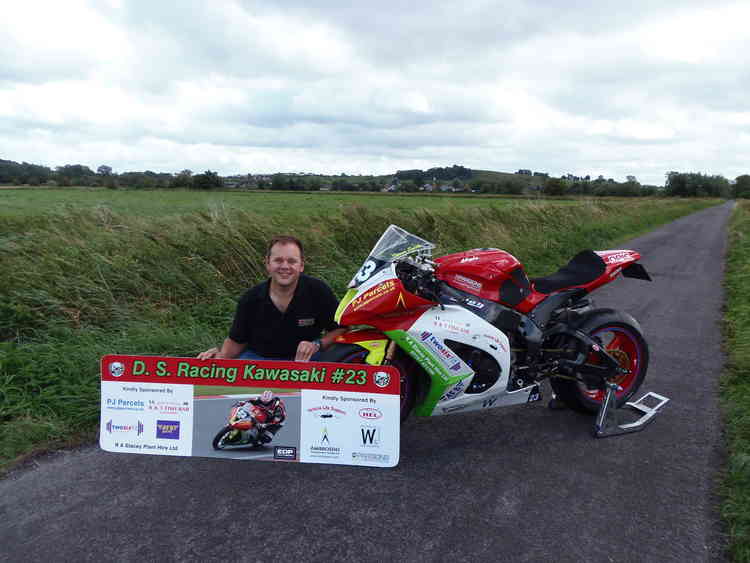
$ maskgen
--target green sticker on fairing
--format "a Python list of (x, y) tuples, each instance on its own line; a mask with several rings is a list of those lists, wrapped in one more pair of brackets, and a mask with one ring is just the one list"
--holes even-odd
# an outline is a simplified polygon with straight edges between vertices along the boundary
[(351, 302), (357, 294), (357, 289), (349, 289), (341, 300), (338, 306), (334, 316), (334, 320), (339, 323), (344, 310)]
[(399, 330), (386, 331), (387, 335), (422, 366), (431, 378), (430, 390), (424, 401), (415, 407), (415, 413), (419, 416), (430, 416), (433, 412), (439, 401), (447, 389), (468, 376), (468, 374), (455, 376), (450, 374), (443, 364), (438, 360), (418, 341), (405, 331)]

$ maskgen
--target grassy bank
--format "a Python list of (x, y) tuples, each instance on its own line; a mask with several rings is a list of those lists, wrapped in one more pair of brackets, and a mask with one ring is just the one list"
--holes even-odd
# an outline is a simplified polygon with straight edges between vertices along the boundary
[(750, 294), (750, 202), (742, 201), (735, 210), (730, 229), (730, 248), (728, 256), (726, 276), (727, 308), (725, 319), (726, 346), (728, 363), (722, 382), (722, 395), (729, 460), (724, 486), (725, 500), (723, 506), (723, 515), (729, 526), (731, 542), (731, 551), (735, 561), (750, 562), (750, 303), (747, 298)]
[(218, 343), (225, 335), (234, 310), (235, 299), (246, 288), (263, 278), (262, 258), (269, 233), (290, 232), (306, 242), (307, 272), (328, 280), (339, 295), (385, 226), (393, 222), (438, 244), (436, 255), (485, 245), (505, 248), (523, 260), (531, 276), (551, 273), (582, 248), (602, 249), (716, 202), (691, 200), (582, 201), (575, 204), (523, 202), (465, 208), (386, 210), (352, 204), (337, 211), (309, 212), (306, 221), (290, 220), (286, 214), (264, 215), (219, 206), (207, 211), (156, 218), (141, 214), (117, 214), (104, 207), (72, 209), (39, 217), (24, 231), (16, 230), (0, 237), (0, 363), (0, 469), (35, 447), (48, 447), (95, 435), (99, 412), (98, 358), (105, 353), (191, 355)]

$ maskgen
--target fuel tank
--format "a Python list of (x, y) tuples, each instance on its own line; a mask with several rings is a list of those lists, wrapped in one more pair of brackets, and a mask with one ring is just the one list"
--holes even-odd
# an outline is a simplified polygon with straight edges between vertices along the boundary
[(522, 265), (513, 255), (502, 250), (491, 248), (480, 248), (443, 256), (434, 260), (437, 264), (436, 277), (455, 288), (482, 298), (498, 302), (513, 307), (521, 303), (530, 292), (530, 284)]

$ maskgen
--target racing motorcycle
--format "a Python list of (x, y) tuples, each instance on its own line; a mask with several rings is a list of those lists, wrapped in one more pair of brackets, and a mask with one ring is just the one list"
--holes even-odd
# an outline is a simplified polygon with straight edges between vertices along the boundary
[(217, 450), (233, 449), (243, 447), (258, 447), (264, 445), (260, 440), (260, 429), (258, 425), (265, 423), (268, 413), (259, 407), (247, 401), (240, 401), (233, 404), (231, 408), (227, 426), (223, 427), (215, 436), (212, 443), (213, 448)]
[[(402, 422), (412, 410), (419, 416), (432, 416), (519, 404), (541, 400), (539, 384), (548, 377), (557, 400), (575, 411), (596, 414), (595, 435), (604, 436), (640, 430), (669, 399), (651, 392), (636, 402), (628, 402), (645, 380), (650, 354), (639, 323), (628, 313), (607, 308), (595, 308), (588, 294), (620, 275), (650, 281), (650, 276), (638, 261), (642, 256), (634, 250), (581, 251), (553, 275), (529, 279), (521, 263), (509, 253), (495, 248), (479, 248), (431, 259), (433, 244), (392, 224), (386, 229), (352, 279), (336, 313), (336, 322), (350, 328), (321, 356), (321, 361), (394, 365), (399, 370), (401, 383), (400, 412)], [(619, 424), (616, 409), (627, 404), (643, 414), (635, 423)]]

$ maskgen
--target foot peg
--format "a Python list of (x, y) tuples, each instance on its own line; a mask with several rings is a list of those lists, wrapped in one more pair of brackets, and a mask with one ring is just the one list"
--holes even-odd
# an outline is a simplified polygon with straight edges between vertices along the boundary
[[(649, 423), (653, 421), (654, 417), (659, 411), (670, 399), (652, 392), (648, 392), (635, 402), (627, 402), (624, 406), (642, 413), (639, 419), (633, 422), (624, 424), (620, 424), (616, 402), (616, 392), (619, 386), (614, 383), (607, 383), (606, 395), (601, 405), (595, 421), (594, 434), (599, 438), (618, 435), (640, 431)], [(651, 407), (646, 404), (646, 400), (657, 401)]]

